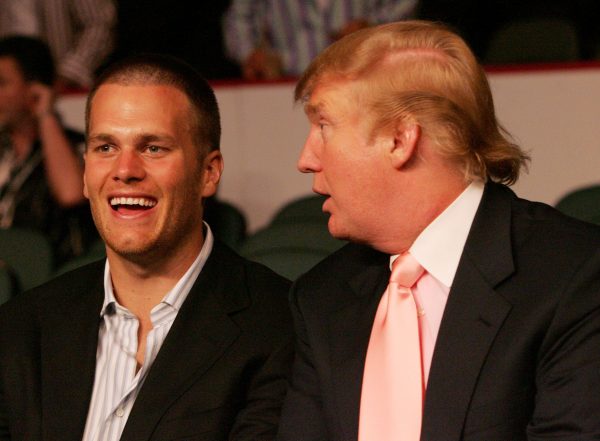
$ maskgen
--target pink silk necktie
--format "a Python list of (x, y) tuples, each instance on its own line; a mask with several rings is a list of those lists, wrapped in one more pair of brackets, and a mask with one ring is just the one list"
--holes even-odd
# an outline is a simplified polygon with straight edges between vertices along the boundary
[(417, 307), (410, 289), (423, 274), (424, 269), (410, 254), (404, 253), (394, 261), (389, 284), (379, 304), (372, 329), (365, 363), (360, 408), (359, 441), (416, 441), (420, 440), (424, 393), (424, 387)]

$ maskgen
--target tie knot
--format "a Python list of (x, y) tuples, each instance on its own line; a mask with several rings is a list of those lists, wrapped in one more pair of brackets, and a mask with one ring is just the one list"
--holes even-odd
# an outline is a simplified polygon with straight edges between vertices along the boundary
[(392, 264), (392, 273), (390, 279), (391, 282), (397, 283), (401, 286), (408, 288), (410, 288), (414, 285), (424, 272), (424, 269), (410, 253), (406, 252), (398, 256)]

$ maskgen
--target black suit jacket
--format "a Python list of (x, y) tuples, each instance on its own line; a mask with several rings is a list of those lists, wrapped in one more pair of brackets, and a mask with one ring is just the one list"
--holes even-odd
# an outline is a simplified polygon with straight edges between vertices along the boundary
[[(600, 439), (600, 229), (564, 216), (548, 206), (518, 199), (508, 188), (494, 184), (488, 184), (467, 240), (449, 296), (434, 351), (426, 395), (421, 441), (502, 441), (539, 440), (583, 441)], [(296, 282), (292, 289), (291, 302), (298, 336), (296, 357), (290, 389), (283, 408), (279, 439), (286, 441), (330, 440), (351, 441), (357, 440), (361, 386), (367, 346), (376, 309), (389, 277), (389, 256), (353, 243), (328, 258)]]
[[(211, 254), (176, 318), (135, 402), (123, 433), (121, 440), (268, 440), (274, 438), (292, 357), (292, 326), (287, 301), (288, 282), (261, 265), (246, 261), (216, 241)], [(103, 262), (98, 262), (61, 277), (4, 305), (0, 312), (0, 440), (62, 441), (81, 440), (93, 387), (100, 312), (103, 301)]]

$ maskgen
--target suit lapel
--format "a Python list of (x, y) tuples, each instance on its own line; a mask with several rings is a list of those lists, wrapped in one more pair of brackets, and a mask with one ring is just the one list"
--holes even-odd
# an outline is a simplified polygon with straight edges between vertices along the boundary
[(482, 366), (495, 337), (511, 308), (510, 304), (494, 291), (494, 287), (504, 280), (514, 272), (511, 241), (511, 220), (510, 193), (494, 184), (488, 184), (465, 246), (444, 313), (434, 352), (427, 390), (421, 441), (460, 441), (470, 401)]
[(135, 402), (121, 438), (128, 441), (149, 439), (166, 410), (216, 361), (235, 340), (239, 334), (239, 329), (229, 317), (229, 313), (247, 307), (248, 297), (244, 287), (239, 283), (244, 277), (242, 267), (231, 265), (231, 260), (216, 242), (213, 251), (177, 316), (152, 366)]
[(347, 292), (341, 292), (334, 297), (340, 300), (337, 309), (327, 313), (329, 347), (331, 355), (331, 376), (336, 400), (335, 404), (339, 412), (339, 430), (343, 430), (345, 434), (344, 439), (357, 439), (362, 379), (367, 348), (375, 313), (380, 299), (386, 287), (389, 276), (389, 271), (387, 267), (389, 256), (369, 250), (364, 257), (363, 261), (357, 268), (357, 272), (352, 275), (345, 286)]
[(41, 323), (41, 388), (42, 392), (43, 440), (80, 440), (83, 434), (93, 387), (100, 312), (104, 296), (102, 271), (103, 264), (95, 264), (88, 272), (78, 272), (76, 280), (65, 283), (61, 288), (67, 295), (61, 295), (60, 300), (52, 304), (45, 304), (41, 317), (48, 317)]

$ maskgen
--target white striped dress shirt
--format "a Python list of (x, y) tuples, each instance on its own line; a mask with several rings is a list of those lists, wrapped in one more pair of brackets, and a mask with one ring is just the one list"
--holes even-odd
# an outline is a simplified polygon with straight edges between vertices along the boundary
[(136, 356), (138, 345), (137, 334), (139, 323), (136, 317), (129, 311), (118, 303), (114, 295), (108, 261), (106, 262), (104, 281), (105, 298), (101, 314), (103, 320), (100, 325), (94, 385), (84, 433), (82, 441), (116, 441), (120, 438), (136, 398), (153, 363), (181, 307), (210, 254), (213, 246), (213, 237), (210, 229), (206, 223), (206, 236), (202, 249), (194, 262), (178, 282), (152, 310), (150, 315), (153, 327), (147, 337), (144, 361), (140, 369), (136, 373)]
[(114, 32), (117, 17), (115, 3), (111, 0), (0, 0), (3, 9), (0, 15), (0, 33), (4, 35), (17, 34), (34, 36), (43, 39), (49, 46), (56, 63), (58, 73), (81, 86), (87, 87), (91, 86), (95, 69), (102, 63), (113, 48)]
[(266, 43), (281, 56), (284, 70), (286, 75), (300, 75), (312, 59), (333, 42), (332, 35), (340, 31), (348, 22), (358, 19), (364, 19), (373, 24), (380, 24), (409, 18), (414, 15), (417, 0), (233, 0), (224, 18), (224, 36), (228, 55), (241, 65), (256, 47)]

